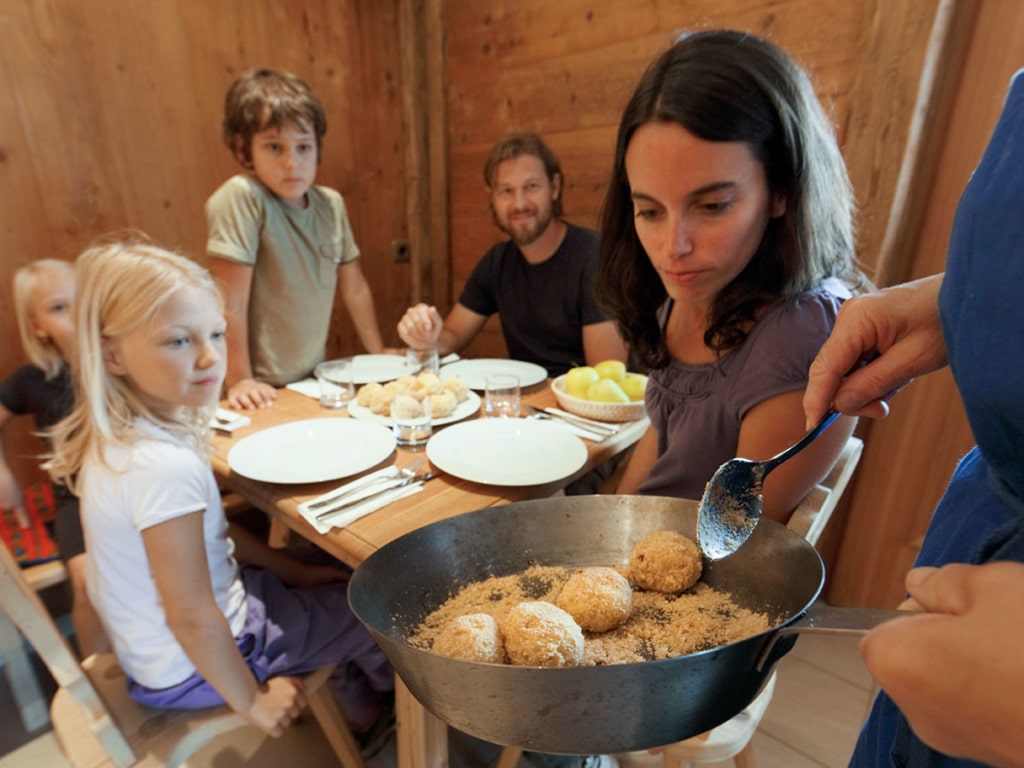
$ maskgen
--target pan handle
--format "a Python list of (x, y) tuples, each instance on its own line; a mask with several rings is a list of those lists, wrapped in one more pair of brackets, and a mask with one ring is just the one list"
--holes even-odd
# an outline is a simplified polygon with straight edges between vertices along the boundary
[(887, 620), (907, 616), (910, 612), (898, 610), (831, 606), (818, 599), (802, 616), (775, 631), (763, 649), (756, 663), (756, 669), (760, 671), (775, 663), (782, 654), (774, 654), (775, 646), (781, 638), (800, 633), (833, 634), (846, 635), (861, 635)]

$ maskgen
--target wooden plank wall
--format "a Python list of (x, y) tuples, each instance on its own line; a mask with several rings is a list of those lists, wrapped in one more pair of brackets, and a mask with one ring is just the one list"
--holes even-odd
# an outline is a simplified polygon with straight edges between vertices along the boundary
[[(9, 287), (15, 269), (43, 256), (72, 259), (97, 236), (115, 229), (136, 228), (203, 261), (205, 239), (204, 200), (238, 166), (218, 138), (224, 93), (236, 75), (253, 65), (269, 65), (292, 70), (307, 79), (325, 104), (329, 122), (317, 181), (339, 189), (347, 200), (364, 267), (373, 287), (386, 343), (398, 344), (394, 326), (410, 297), (408, 265), (393, 264), (390, 242), (407, 238), (405, 203), (406, 155), (396, 0), (147, 0), (21, 0), (0, 6), (0, 183), (5, 191), (0, 251), (0, 377), (24, 360), (17, 337)], [(358, 341), (342, 309), (335, 317), (330, 351), (358, 351)], [(39, 451), (19, 418), (5, 434), (9, 455), (24, 456)], [(21, 459), (18, 471), (30, 478), (34, 461)]]
[[(871, 426), (857, 484), (849, 497), (850, 511), (828, 598), (837, 604), (894, 605), (903, 597), (903, 575), (916, 556), (918, 544), (958, 459), (974, 443), (950, 372), (944, 371), (912, 383), (894, 399), (891, 416)], [(912, 208), (919, 212), (914, 231), (903, 244), (908, 258), (900, 278), (915, 279), (942, 271), (955, 208), (968, 179), (983, 152), (1002, 107), (1011, 75), (1024, 66), (1024, 4), (1009, 0), (960, 3), (958, 27), (964, 37), (961, 52), (950, 52), (961, 61), (940, 86), (937, 122), (942, 122), (938, 136), (928, 136), (924, 165), (927, 179), (913, 186)]]

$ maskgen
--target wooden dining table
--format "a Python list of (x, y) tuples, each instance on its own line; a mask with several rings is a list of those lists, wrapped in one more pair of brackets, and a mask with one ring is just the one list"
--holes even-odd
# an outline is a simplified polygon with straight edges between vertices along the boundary
[[(392, 503), (345, 526), (321, 534), (300, 515), (298, 505), (356, 478), (351, 477), (313, 484), (281, 484), (252, 479), (232, 471), (227, 457), (232, 447), (250, 435), (275, 426), (317, 418), (349, 418), (347, 410), (321, 408), (318, 400), (286, 388), (279, 390), (273, 406), (246, 412), (252, 423), (228, 433), (215, 433), (211, 462), (221, 487), (237, 494), (268, 515), (271, 521), (271, 544), (282, 545), (293, 532), (355, 568), (379, 548), (409, 532), (437, 521), (497, 505), (552, 496), (580, 477), (627, 450), (643, 435), (650, 423), (646, 418), (624, 423), (616, 433), (600, 441), (582, 440), (588, 449), (585, 463), (574, 473), (551, 483), (523, 486), (499, 486), (475, 482), (443, 473), (423, 485), (422, 491)], [(399, 768), (432, 768), (447, 764), (447, 732), (444, 724), (425, 710), (402, 683), (396, 679), (397, 754)], [(557, 406), (557, 401), (547, 382), (522, 390), (522, 408)], [(419, 457), (426, 458), (424, 449), (397, 448), (385, 461), (366, 469), (363, 475), (393, 464), (404, 468)]]

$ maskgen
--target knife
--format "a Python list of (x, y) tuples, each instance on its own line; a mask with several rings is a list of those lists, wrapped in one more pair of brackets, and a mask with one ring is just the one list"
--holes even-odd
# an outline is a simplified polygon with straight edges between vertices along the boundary
[(305, 504), (305, 509), (312, 510), (336, 503), (381, 482), (397, 481), (414, 475), (426, 460), (418, 456), (408, 467), (402, 469), (392, 466), (366, 476), (327, 493)]
[(436, 472), (429, 472), (409, 477), (394, 479), (385, 486), (358, 498), (346, 498), (339, 504), (316, 514), (316, 522), (321, 522), (337, 513), (347, 510), (359, 504), (376, 498), (391, 491), (411, 485), (419, 485), (437, 476)]
[(577, 416), (553, 407), (547, 407), (540, 410), (552, 417), (586, 430), (597, 433), (603, 436), (609, 436), (618, 432), (619, 427)]

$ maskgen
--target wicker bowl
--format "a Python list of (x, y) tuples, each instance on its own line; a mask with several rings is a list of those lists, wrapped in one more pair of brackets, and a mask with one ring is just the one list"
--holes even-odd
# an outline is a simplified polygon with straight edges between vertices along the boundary
[(566, 375), (563, 374), (552, 381), (550, 385), (560, 407), (564, 410), (577, 415), (597, 420), (611, 422), (621, 422), (637, 420), (645, 416), (645, 407), (643, 401), (624, 403), (611, 403), (586, 400), (569, 395), (565, 390)]

